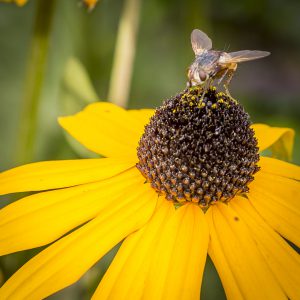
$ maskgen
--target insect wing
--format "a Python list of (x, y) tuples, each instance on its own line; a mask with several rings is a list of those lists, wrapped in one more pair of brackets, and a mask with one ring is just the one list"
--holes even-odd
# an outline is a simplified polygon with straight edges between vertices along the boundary
[(205, 50), (210, 50), (212, 47), (212, 42), (210, 38), (203, 32), (198, 29), (194, 29), (191, 34), (191, 42), (193, 50), (195, 54), (195, 55), (199, 55)]
[(253, 50), (241, 50), (243, 51), (232, 52), (227, 54), (224, 58), (224, 63), (237, 63), (242, 62), (259, 59), (267, 56), (270, 55), (270, 52), (265, 51)]

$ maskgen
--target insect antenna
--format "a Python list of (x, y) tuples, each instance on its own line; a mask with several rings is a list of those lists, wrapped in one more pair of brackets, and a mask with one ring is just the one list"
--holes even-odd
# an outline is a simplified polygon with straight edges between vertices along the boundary
[(227, 45), (225, 44), (223, 52), (228, 52), (228, 51), (230, 48), (230, 44)]

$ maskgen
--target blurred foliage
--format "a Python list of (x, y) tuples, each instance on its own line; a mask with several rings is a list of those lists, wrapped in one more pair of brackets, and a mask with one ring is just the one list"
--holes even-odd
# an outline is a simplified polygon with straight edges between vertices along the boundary
[[(193, 54), (190, 44), (190, 33), (193, 28), (200, 28), (211, 36), (216, 49), (231, 51), (246, 49), (255, 49), (271, 51), (272, 55), (265, 59), (240, 65), (231, 86), (231, 94), (241, 101), (255, 122), (261, 122), (276, 126), (293, 127), (296, 131), (296, 142), (293, 161), (300, 164), (300, 56), (299, 15), (300, 4), (298, 0), (283, 1), (247, 0), (243, 1), (233, 0), (207, 0), (203, 1), (191, 0), (183, 1), (173, 0), (142, 1), (136, 52), (128, 106), (132, 108), (155, 107), (161, 104), (163, 100), (185, 88), (186, 78), (186, 69), (193, 60)], [(87, 151), (65, 135), (57, 122), (58, 116), (77, 112), (90, 102), (107, 99), (117, 33), (120, 18), (124, 5), (123, 1), (100, 0), (93, 11), (89, 11), (77, 0), (71, 1), (58, 1), (55, 9), (44, 82), (39, 100), (34, 151), (30, 161), (53, 159), (69, 159), (77, 157), (91, 157)], [(15, 166), (17, 161), (19, 130), (23, 123), (21, 110), (25, 91), (26, 71), (34, 25), (37, 0), (31, 0), (22, 8), (9, 4), (0, 2), (0, 88), (1, 92), (0, 105), (0, 171)], [(115, 252), (112, 251), (83, 277), (80, 282), (53, 296), (52, 299), (85, 299), (93, 290)], [(202, 291), (203, 299), (221, 299), (224, 295), (222, 287), (210, 259), (206, 267)], [(15, 254), (0, 260), (0, 281), (5, 279), (38, 250), (33, 250)]]

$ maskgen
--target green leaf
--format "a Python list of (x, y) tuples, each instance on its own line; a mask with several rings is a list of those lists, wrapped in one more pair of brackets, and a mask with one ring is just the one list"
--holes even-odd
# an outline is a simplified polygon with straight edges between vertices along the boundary
[(70, 93), (75, 97), (79, 99), (85, 104), (91, 103), (99, 100), (97, 93), (94, 88), (87, 72), (81, 62), (75, 57), (71, 57), (67, 62), (64, 74), (64, 84), (69, 93)]
[[(87, 105), (93, 102), (98, 101), (98, 97), (87, 72), (81, 62), (75, 57), (71, 57), (67, 62), (64, 73), (62, 90), (61, 88), (60, 97), (62, 105), (61, 111), (61, 115), (70, 115), (76, 113), (80, 111)], [(98, 157), (100, 156), (92, 152), (87, 149), (68, 134), (66, 132), (66, 137), (69, 144), (75, 153), (81, 157), (90, 158)]]
[(294, 138), (295, 134), (293, 130), (289, 130), (283, 134), (279, 140), (270, 147), (271, 153), (272, 151), (272, 156), (277, 158), (280, 159), (290, 161), (292, 160), (293, 150)]

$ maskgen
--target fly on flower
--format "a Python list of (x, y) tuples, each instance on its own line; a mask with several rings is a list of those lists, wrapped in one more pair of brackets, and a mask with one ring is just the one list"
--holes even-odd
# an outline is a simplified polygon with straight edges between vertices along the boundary
[[(61, 126), (88, 149), (102, 156), (98, 158), (40, 162), (17, 167), (0, 173), (0, 195), (19, 192), (36, 192), (6, 206), (0, 210), (0, 256), (46, 245), (42, 251), (31, 259), (0, 287), (0, 299), (44, 299), (76, 282), (112, 248), (122, 242), (117, 254), (94, 292), (92, 299), (145, 300), (199, 300), (207, 253), (211, 258), (220, 276), (228, 300), (245, 299), (300, 300), (300, 256), (286, 241), (300, 247), (300, 167), (274, 158), (259, 155), (267, 149), (276, 150), (279, 145), (290, 155), (292, 151), (294, 133), (293, 129), (272, 127), (262, 124), (251, 124), (250, 117), (239, 102), (210, 86), (205, 92), (199, 85), (187, 89), (168, 99), (157, 109), (126, 110), (109, 102), (95, 102), (75, 115), (58, 118)], [(201, 58), (208, 56), (210, 48), (207, 44)], [(219, 72), (215, 71), (208, 79), (214, 79)]]
[(193, 50), (195, 54), (195, 60), (188, 69), (188, 86), (192, 86), (203, 85), (205, 90), (209, 87), (213, 80), (219, 79), (218, 83), (221, 83), (225, 79), (224, 87), (228, 95), (228, 86), (237, 68), (237, 63), (254, 60), (268, 56), (271, 52), (254, 50), (245, 50), (229, 53), (221, 51), (212, 50), (212, 41), (206, 34), (198, 29), (193, 29), (191, 36), (191, 42)]

